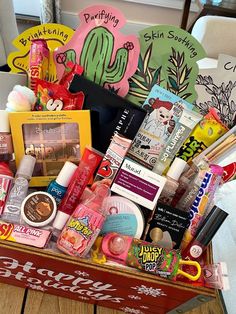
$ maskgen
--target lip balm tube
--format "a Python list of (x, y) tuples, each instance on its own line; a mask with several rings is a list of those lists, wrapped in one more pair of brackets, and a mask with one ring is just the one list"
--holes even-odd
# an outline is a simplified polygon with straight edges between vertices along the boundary
[(86, 147), (78, 167), (75, 171), (73, 176), (71, 179), (68, 187), (64, 197), (59, 205), (57, 214), (55, 219), (53, 223), (53, 228), (58, 230), (62, 230), (66, 223), (68, 219), (72, 214), (76, 207), (85, 188), (88, 184), (94, 173), (96, 169), (102, 160), (103, 154), (102, 154), (94, 149)]
[(161, 175), (167, 167), (169, 167), (173, 159), (186, 139), (197, 124), (202, 118), (201, 114), (185, 109), (183, 109), (181, 116), (168, 140), (166, 145), (161, 151), (157, 161), (153, 169), (154, 172)]
[[(201, 272), (201, 268), (198, 262), (187, 261), (181, 260), (181, 256), (179, 250), (169, 250), (147, 242), (137, 239), (131, 237), (126, 235), (122, 235), (117, 233), (109, 233), (103, 238), (102, 243), (102, 250), (107, 258), (121, 264), (133, 267), (148, 272), (152, 273), (161, 277), (166, 278), (173, 279), (179, 274), (184, 276), (193, 281), (197, 280), (200, 276)], [(188, 265), (195, 266), (198, 272), (194, 275), (190, 275), (186, 273), (179, 269), (180, 265)]]
[(8, 194), (11, 188), (13, 181), (13, 174), (11, 170), (9, 168), (8, 164), (4, 162), (0, 162), (0, 217), (3, 212), (6, 202)]

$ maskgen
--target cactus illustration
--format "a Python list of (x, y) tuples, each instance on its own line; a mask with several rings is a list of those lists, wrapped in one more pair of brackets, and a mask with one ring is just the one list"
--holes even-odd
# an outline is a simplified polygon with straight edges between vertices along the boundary
[(71, 69), (68, 65), (70, 62), (74, 64), (76, 63), (76, 53), (74, 49), (69, 49), (64, 52), (65, 53), (60, 53), (56, 55), (56, 60), (58, 64), (63, 64), (65, 67), (65, 71), (67, 72), (68, 70), (68, 73)]
[(132, 42), (128, 42), (124, 44), (124, 46), (116, 51), (116, 55), (112, 64), (111, 65), (111, 60), (114, 47), (114, 36), (110, 31), (103, 27), (97, 27), (90, 31), (85, 39), (83, 47), (80, 58), (80, 63), (84, 68), (84, 76), (89, 79), (102, 86), (103, 86), (107, 83), (109, 84), (113, 84), (121, 81), (125, 74), (128, 61), (129, 50), (132, 50), (134, 47)]

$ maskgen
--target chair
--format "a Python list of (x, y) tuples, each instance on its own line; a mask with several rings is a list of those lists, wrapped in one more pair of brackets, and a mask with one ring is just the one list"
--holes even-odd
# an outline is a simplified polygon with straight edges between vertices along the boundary
[(206, 68), (217, 67), (217, 60), (219, 54), (227, 54), (232, 56), (236, 56), (236, 31), (235, 33), (236, 25), (236, 18), (227, 17), (219, 16), (203, 16), (198, 19), (194, 25), (191, 34), (201, 43), (207, 54), (207, 58), (204, 59), (199, 62), (199, 68)]
[(13, 4), (12, 0), (0, 0), (0, 66), (6, 65), (7, 61), (7, 57), (10, 52), (15, 50), (14, 46), (12, 44), (12, 40), (18, 36), (18, 31), (16, 21)]

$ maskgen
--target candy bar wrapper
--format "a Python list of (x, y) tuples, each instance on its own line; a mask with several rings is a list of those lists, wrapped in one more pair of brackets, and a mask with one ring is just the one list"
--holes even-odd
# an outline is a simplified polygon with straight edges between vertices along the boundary
[(184, 160), (189, 163), (194, 158), (207, 148), (228, 131), (228, 128), (220, 121), (215, 109), (211, 108), (208, 113), (203, 119), (195, 128), (189, 137), (182, 146), (178, 152), (176, 156)]
[(82, 109), (84, 101), (84, 92), (79, 92), (72, 95), (64, 86), (50, 82), (38, 79), (36, 81), (36, 95), (37, 99), (34, 108), (35, 111), (50, 111), (73, 110), (78, 110)]
[(39, 248), (43, 248), (46, 247), (48, 242), (49, 242), (51, 234), (51, 232), (52, 231), (33, 228), (23, 225), (19, 225), (0, 221), (0, 239), (27, 245)]
[(183, 252), (194, 237), (196, 233), (198, 228), (204, 219), (204, 218), (208, 212), (208, 208), (211, 208), (213, 198), (215, 194), (216, 190), (219, 186), (223, 173), (223, 168), (219, 166), (215, 165), (210, 165), (210, 171), (207, 171), (198, 192), (192, 205), (189, 212), (190, 218), (190, 222), (189, 226), (184, 235), (183, 239), (181, 243), (181, 248)]
[(45, 80), (46, 79), (48, 75), (49, 61), (49, 51), (46, 40), (41, 39), (37, 39), (39, 40), (32, 40), (30, 49), (29, 78), (29, 86), (35, 93), (36, 89), (36, 80), (37, 78)]

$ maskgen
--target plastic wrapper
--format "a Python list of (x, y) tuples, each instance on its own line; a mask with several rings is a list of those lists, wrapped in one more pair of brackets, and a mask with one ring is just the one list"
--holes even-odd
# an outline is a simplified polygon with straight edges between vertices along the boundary
[(176, 156), (183, 159), (187, 162), (189, 162), (203, 151), (228, 131), (228, 128), (220, 121), (215, 109), (212, 108), (206, 116), (203, 119), (196, 127), (190, 135), (189, 137), (184, 143), (178, 152)]
[(84, 96), (83, 92), (79, 92), (75, 94), (71, 94), (64, 86), (57, 84), (38, 79), (36, 85), (36, 95), (37, 99), (34, 108), (35, 111), (49, 111), (72, 110), (78, 110), (82, 109), (84, 100)]
[(219, 186), (223, 173), (223, 168), (219, 166), (215, 165), (210, 165), (210, 171), (207, 171), (202, 182), (197, 194), (190, 209), (190, 224), (184, 235), (181, 245), (181, 249), (184, 250), (188, 245), (194, 237), (196, 233), (198, 228), (203, 220), (204, 216), (208, 213), (208, 208), (211, 208), (213, 198), (215, 194), (216, 190)]
[(45, 78), (46, 80), (48, 75), (49, 61), (49, 51), (46, 40), (40, 39), (36, 39), (38, 40), (32, 40), (30, 50), (29, 71), (28, 75), (29, 77), (29, 87), (34, 91), (36, 91), (36, 82), (37, 78), (45, 80)]

